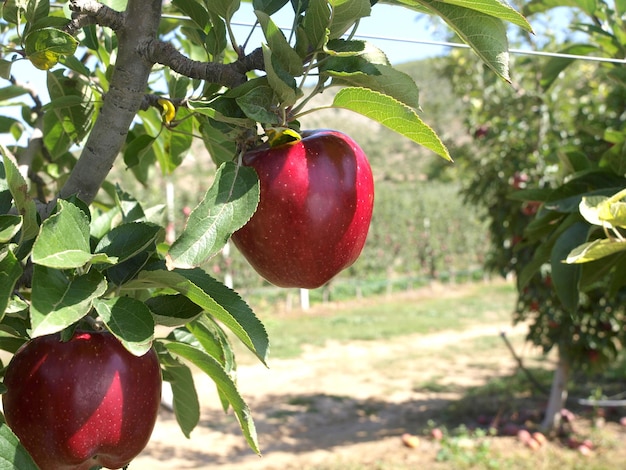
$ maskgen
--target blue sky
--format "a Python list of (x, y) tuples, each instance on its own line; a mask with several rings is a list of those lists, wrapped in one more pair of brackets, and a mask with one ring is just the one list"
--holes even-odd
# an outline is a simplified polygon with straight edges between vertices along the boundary
[[(401, 7), (381, 4), (376, 4), (372, 10), (372, 16), (362, 19), (358, 29), (359, 35), (393, 38), (385, 40), (366, 37), (367, 41), (372, 43), (385, 52), (392, 64), (405, 62), (445, 53), (447, 48), (439, 46), (435, 46), (402, 42), (397, 39), (422, 40), (442, 39), (436, 35), (441, 34), (442, 30), (436, 30), (428, 17)], [(47, 91), (45, 86), (46, 72), (34, 68), (28, 61), (22, 60), (13, 65), (13, 73), (19, 80), (33, 84), (40, 92), (43, 100), (47, 102)], [(235, 14), (234, 20), (238, 22), (252, 24), (255, 19), (251, 3), (242, 2), (240, 10)], [(273, 19), (279, 27), (290, 27), (292, 11), (287, 4)], [(251, 27), (235, 26), (234, 30), (238, 40), (243, 42)], [(264, 39), (261, 30), (257, 26), (250, 48), (259, 46)], [(0, 79), (0, 86), (5, 86), (9, 83)]]
[[(362, 19), (357, 32), (363, 35), (398, 39), (425, 40), (442, 39), (436, 37), (437, 33), (441, 34), (441, 30), (435, 31), (433, 25), (427, 16), (396, 6), (377, 4), (372, 8), (372, 16)], [(367, 37), (367, 41), (372, 43), (385, 52), (392, 64), (416, 60), (429, 56), (440, 55), (446, 52), (447, 48), (442, 47), (407, 43), (396, 40), (375, 39)], [(40, 93), (44, 103), (48, 101), (45, 83), (46, 77), (46, 72), (36, 69), (27, 60), (22, 60), (13, 65), (13, 74), (21, 81), (32, 84)], [(234, 20), (243, 23), (252, 24), (255, 19), (251, 3), (242, 2), (240, 10), (235, 14)], [(272, 18), (279, 27), (290, 27), (292, 11), (288, 5)], [(250, 27), (236, 26), (234, 29), (237, 40), (243, 42), (248, 34)], [(258, 47), (264, 39), (261, 30), (257, 27), (249, 49)], [(2, 112), (6, 115), (17, 115), (18, 109), (4, 108)], [(0, 143), (11, 144), (10, 136), (0, 134)], [(8, 85), (7, 81), (0, 79), (0, 87)]]
[[(375, 4), (371, 16), (362, 19), (358, 27), (358, 35), (394, 38), (390, 40), (375, 39), (368, 37), (364, 38), (385, 52), (392, 64), (410, 61), (445, 53), (447, 48), (439, 46), (406, 43), (398, 40), (442, 40), (436, 35), (441, 34), (442, 30), (436, 30), (428, 16), (401, 7), (384, 4)], [(255, 19), (251, 3), (242, 3), (240, 10), (236, 14), (233, 20), (245, 23), (252, 24)], [(291, 25), (292, 10), (288, 5), (272, 17), (277, 26), (287, 28)], [(250, 27), (236, 26), (234, 29), (236, 36), (245, 38)], [(258, 29), (251, 44), (259, 45), (263, 41), (262, 32)]]

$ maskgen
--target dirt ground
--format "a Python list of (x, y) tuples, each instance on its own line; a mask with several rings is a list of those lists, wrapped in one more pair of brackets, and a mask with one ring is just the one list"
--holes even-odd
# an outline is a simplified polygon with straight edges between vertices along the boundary
[[(261, 365), (240, 365), (238, 371), (239, 390), (252, 410), (263, 456), (259, 457), (250, 450), (232, 413), (225, 415), (220, 407), (214, 384), (204, 376), (197, 376), (197, 386), (202, 407), (201, 423), (186, 440), (172, 412), (162, 409), (150, 443), (144, 451), (130, 466), (130, 470), (192, 469), (253, 470), (375, 470), (448, 469), (457, 467), (435, 462), (440, 443), (422, 435), (417, 450), (403, 445), (401, 436), (405, 433), (422, 434), (430, 418), (440, 424), (445, 407), (462, 396), (468, 387), (483, 385), (491, 380), (512, 374), (518, 366), (499, 335), (504, 330), (516, 351), (529, 360), (539, 357), (524, 342), (526, 327), (503, 323), (476, 326), (461, 332), (452, 330), (428, 335), (411, 335), (378, 341), (333, 342), (317, 348), (310, 347), (297, 359), (270, 360), (269, 369)], [(530, 451), (513, 438), (498, 438), (497, 447), (506, 453)], [(626, 432), (614, 423), (613, 435), (622, 443), (626, 441)], [(551, 468), (555, 461), (546, 456), (545, 466), (529, 467), (537, 470)], [(626, 467), (626, 452), (620, 451), (619, 457)]]
[[(373, 468), (392, 457), (397, 464), (421, 468), (425, 458), (434, 461), (436, 443), (424, 438), (418, 451), (402, 446), (401, 435), (406, 432), (417, 433), (431, 419), (437, 420), (444, 405), (460, 396), (459, 392), (449, 391), (486, 383), (493, 377), (510, 374), (517, 365), (498, 338), (504, 329), (517, 348), (523, 349), (523, 325), (514, 330), (509, 324), (489, 324), (458, 332), (451, 331), (428, 335), (410, 335), (383, 341), (366, 341), (328, 344), (322, 348), (309, 348), (301, 358), (271, 361), (269, 369), (259, 365), (239, 366), (238, 381), (241, 393), (250, 406), (256, 424), (263, 456), (259, 458), (249, 449), (232, 414), (226, 415), (220, 410), (214, 385), (206, 377), (197, 377), (202, 407), (201, 423), (187, 440), (180, 431), (172, 412), (162, 410), (150, 443), (145, 450), (130, 466), (130, 470), (145, 470), (205, 468), (227, 470), (264, 470), (277, 469), (347, 468), (357, 462), (363, 468)], [(491, 336), (498, 349), (472, 350), (473, 340)], [(435, 382), (444, 389), (440, 391), (426, 385)]]

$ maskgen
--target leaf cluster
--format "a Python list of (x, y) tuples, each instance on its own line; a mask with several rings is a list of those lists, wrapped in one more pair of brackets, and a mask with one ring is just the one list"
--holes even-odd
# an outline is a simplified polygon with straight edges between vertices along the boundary
[[(579, 62), (568, 58), (557, 57), (548, 59), (521, 59), (515, 63), (518, 74), (517, 93), (505, 93), (486, 75), (475, 75), (482, 79), (476, 92), (476, 81), (455, 73), (456, 88), (467, 96), (473, 108), (469, 120), (476, 140), (489, 147), (488, 153), (478, 152), (477, 159), (483, 164), (477, 174), (467, 179), (466, 193), (470, 201), (488, 207), (492, 239), (492, 266), (504, 273), (515, 273), (518, 283), (518, 302), (514, 319), (530, 321), (529, 339), (547, 351), (556, 345), (577, 368), (601, 368), (614, 358), (625, 342), (623, 296), (625, 291), (620, 210), (625, 185), (622, 112), (626, 97), (624, 76), (620, 66)], [(577, 43), (552, 41), (551, 47), (562, 53), (593, 54), (616, 59), (624, 57), (624, 28), (621, 1), (609, 6), (607, 1), (568, 1), (581, 19), (571, 27), (577, 32)], [(527, 14), (547, 12), (562, 3), (537, 0), (524, 7)]]
[[(150, 220), (150, 214), (139, 203), (119, 188), (112, 189), (113, 205), (105, 209), (88, 207), (78, 199), (57, 200), (49, 216), (41, 221), (34, 200), (24, 191), (27, 185), (9, 152), (3, 151), (0, 187), (0, 348), (12, 352), (30, 338), (77, 328), (103, 328), (114, 334), (131, 353), (141, 355), (154, 346), (158, 351), (165, 379), (171, 383), (174, 394), (174, 410), (182, 430), (187, 436), (199, 421), (200, 410), (190, 365), (197, 367), (214, 380), (225, 410), (232, 407), (252, 448), (258, 452), (258, 443), (249, 410), (236, 388), (234, 374), (236, 365), (227, 329), (265, 364), (269, 350), (268, 336), (263, 325), (240, 296), (196, 266), (221, 248), (232, 232), (247, 221), (258, 200), (258, 180), (233, 163), (224, 164), (217, 173), (214, 184), (191, 216), (195, 222), (171, 246), (164, 245), (164, 229)], [(155, 338), (156, 327), (163, 327), (170, 333), (162, 338)]]
[[(113, 334), (135, 355), (154, 347), (158, 351), (165, 380), (172, 384), (175, 416), (187, 436), (199, 422), (199, 406), (190, 365), (213, 378), (225, 410), (232, 406), (250, 446), (258, 453), (258, 442), (249, 409), (236, 388), (234, 376), (236, 365), (230, 342), (232, 335), (265, 363), (270, 344), (263, 325), (239, 295), (209, 275), (203, 267), (253, 215), (260, 197), (257, 174), (235, 163), (236, 155), (272, 134), (299, 129), (299, 118), (312, 111), (310, 98), (334, 86), (340, 88), (330, 106), (359, 113), (450, 160), (450, 155), (438, 136), (419, 116), (419, 89), (410, 76), (393, 68), (381, 50), (353, 37), (360, 19), (373, 12), (370, 0), (254, 0), (252, 5), (265, 42), (250, 52), (234, 33), (231, 22), (242, 5), (238, 0), (174, 0), (159, 7), (164, 14), (128, 18), (142, 9), (140, 0), (101, 3), (70, 0), (71, 11), (49, 0), (8, 0), (1, 5), (0, 75), (11, 82), (0, 90), (0, 104), (19, 106), (21, 117), (0, 116), (0, 133), (9, 134), (14, 143), (1, 151), (0, 180), (0, 348), (12, 352), (31, 337), (78, 328), (105, 328)], [(163, 206), (146, 207), (106, 177), (118, 154), (140, 184), (152, 185), (156, 166), (167, 179), (192, 152), (193, 139), (200, 139), (216, 166), (215, 177), (178, 237), (169, 238), (163, 219)], [(505, 21), (530, 31), (530, 26), (520, 14), (500, 0), (467, 1), (404, 0), (390, 4), (442, 17), (502, 81), (509, 79)], [(134, 22), (143, 21), (141, 31), (155, 31), (154, 37), (144, 37), (131, 48), (142, 68), (125, 102), (120, 76), (131, 75), (135, 64), (122, 62), (129, 52), (120, 46), (131, 31)], [(11, 73), (16, 60), (27, 60), (45, 74), (49, 103)], [(293, 25), (287, 35), (274, 23), (272, 15), (284, 8), (293, 9)], [(106, 126), (120, 123), (122, 111), (130, 124), (115, 132)], [(161, 17), (154, 29), (146, 23), (151, 16)], [(168, 333), (163, 337), (155, 337), (157, 326)], [(235, 79), (223, 78), (234, 71)], [(74, 194), (90, 195), (82, 200)]]

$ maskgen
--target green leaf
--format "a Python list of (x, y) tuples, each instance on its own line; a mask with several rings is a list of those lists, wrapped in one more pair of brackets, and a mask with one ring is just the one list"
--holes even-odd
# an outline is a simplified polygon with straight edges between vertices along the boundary
[(370, 15), (371, 9), (370, 0), (328, 0), (332, 10), (330, 27), (329, 28), (329, 39), (335, 39), (340, 37), (356, 24), (357, 20)]
[(121, 213), (123, 223), (128, 223), (136, 221), (141, 221), (145, 220), (146, 216), (142, 206), (133, 196), (124, 191), (118, 186), (116, 185), (114, 194), (115, 202), (117, 207)]
[(254, 170), (248, 167), (239, 166), (232, 162), (226, 162), (217, 171), (214, 182), (199, 205), (193, 210), (188, 219), (186, 228), (179, 238), (172, 244), (167, 256), (167, 264), (170, 269), (175, 267), (186, 268), (199, 266), (220, 251), (233, 233), (244, 225), (250, 218), (256, 209), (259, 199), (259, 187), (258, 178)]
[(163, 129), (156, 141), (154, 148), (157, 159), (164, 175), (170, 175), (182, 162), (184, 157), (190, 150), (193, 139), (193, 129), (194, 121), (188, 118), (191, 113), (190, 109), (180, 108), (177, 113), (177, 125), (172, 129)]
[(25, 17), (28, 23), (33, 24), (42, 19), (48, 17), (50, 10), (50, 5), (49, 0), (29, 0), (25, 14)]
[(0, 101), (8, 101), (15, 98), (28, 94), (28, 90), (22, 86), (14, 85), (10, 85), (0, 89)]
[[(544, 90), (548, 90), (558, 77), (561, 72), (577, 59), (573, 59), (564, 57), (551, 57), (541, 70), (541, 78), (540, 82), (541, 86)], [(574, 44), (560, 50), (559, 53), (569, 55), (587, 55), (598, 50), (597, 46), (586, 44)]]
[(154, 337), (154, 330), (155, 324), (149, 309), (142, 301), (127, 297), (116, 297), (105, 300), (95, 299), (94, 307), (111, 333), (119, 339), (127, 350), (137, 356), (142, 356), (151, 348)]
[(208, 354), (187, 344), (171, 342), (166, 344), (166, 348), (172, 353), (190, 362), (211, 377), (222, 394), (226, 397), (233, 408), (245, 437), (252, 450), (258, 454), (260, 453), (256, 431), (249, 408), (239, 393), (234, 382), (218, 361)]
[[(279, 115), (267, 110), (276, 104), (274, 92), (269, 85), (261, 85), (240, 96), (235, 99), (237, 103), (246, 116), (252, 120), (266, 124), (271, 124), (278, 125), (281, 121)], [(229, 151), (230, 161), (235, 151)]]
[(133, 168), (140, 164), (143, 156), (149, 153), (152, 149), (152, 147), (156, 140), (157, 139), (147, 134), (142, 134), (130, 141), (126, 146), (124, 150), (124, 162), (129, 168)]
[(362, 88), (349, 87), (339, 91), (333, 100), (333, 106), (350, 110), (361, 114), (416, 142), (433, 151), (445, 159), (452, 161), (447, 149), (433, 130), (423, 122), (413, 109), (393, 98), (378, 92)]
[(6, 309), (13, 294), (13, 290), (23, 271), (20, 263), (11, 250), (0, 251), (0, 319), (2, 319)]
[(221, 132), (212, 125), (210, 120), (206, 118), (200, 118), (200, 130), (204, 144), (212, 160), (218, 167), (225, 162), (233, 160), (237, 152), (236, 142), (228, 138), (225, 134)]
[(597, 0), (531, 0), (524, 5), (523, 12), (527, 15), (544, 12), (553, 8), (564, 7), (572, 7), (579, 8), (590, 15), (594, 14), (597, 8)]
[(18, 234), (22, 226), (22, 219), (20, 216), (10, 215), (0, 215), (0, 243), (7, 243), (14, 237)]
[(123, 289), (154, 288), (152, 287), (173, 289), (187, 297), (233, 332), (245, 346), (249, 349), (265, 364), (269, 350), (269, 341), (265, 328), (249, 307), (238, 294), (213, 278), (200, 269), (179, 270), (167, 271), (162, 265), (158, 264), (140, 272), (136, 279), (126, 284)]
[[(25, 338), (19, 338), (12, 336), (6, 336), (6, 333), (3, 333), (0, 337), (0, 349), (8, 352), (12, 354), (15, 354), (19, 348), (23, 346), (28, 340)], [(0, 463), (0, 469), (3, 468)], [(0, 462), (2, 457), (0, 455)]]
[(32, 338), (61, 331), (84, 317), (91, 310), (94, 300), (105, 293), (107, 286), (105, 279), (94, 269), (83, 275), (69, 278), (61, 271), (38, 265), (34, 265), (31, 312)]
[(505, 24), (498, 18), (465, 8), (447, 4), (440, 1), (422, 1), (426, 5), (440, 16), (459, 36), (465, 43), (469, 45), (484, 62), (506, 81), (510, 81), (509, 70), (509, 62), (508, 43)]
[(586, 241), (589, 229), (587, 224), (581, 222), (577, 222), (565, 230), (558, 238), (553, 246), (550, 258), (552, 279), (556, 293), (563, 307), (569, 312), (576, 312), (579, 302), (579, 282), (581, 275), (581, 266), (577, 265), (567, 264), (564, 262), (571, 251), (578, 246)]
[(38, 468), (26, 450), (21, 444), (16, 436), (10, 429), (6, 423), (2, 422), (0, 425), (0, 470), (34, 470)]
[(273, 52), (265, 45), (262, 45), (265, 70), (269, 84), (279, 101), (284, 106), (290, 106), (296, 103), (297, 100), (302, 92), (297, 86), (294, 77), (288, 74), (282, 67), (281, 63), (277, 60), (275, 60)]
[(570, 264), (575, 264), (591, 262), (611, 255), (626, 250), (626, 242), (609, 239), (599, 239), (592, 242), (585, 243), (577, 247), (570, 252), (565, 261)]
[(172, 0), (172, 4), (183, 13), (188, 16), (203, 30), (205, 30), (206, 26), (210, 24), (210, 17), (203, 3), (197, 1), (181, 0)]
[(79, 144), (87, 134), (91, 128), (94, 111), (94, 102), (100, 98), (86, 82), (77, 77), (66, 77), (63, 70), (55, 70), (47, 74), (47, 85), (51, 101), (45, 106), (44, 121), (44, 143), (54, 160), (65, 154), (74, 144)]
[(157, 324), (169, 327), (177, 327), (182, 326), (192, 321), (202, 313), (202, 308), (181, 294), (173, 294), (169, 295), (157, 295), (146, 300), (146, 304), (152, 313), (154, 319)]
[(474, 10), (514, 24), (529, 32), (533, 31), (532, 27), (526, 18), (519, 12), (514, 9), (504, 1), (500, 0), (443, 0), (447, 3)]
[(609, 199), (607, 196), (599, 195), (583, 196), (579, 204), (579, 209), (580, 213), (586, 221), (593, 225), (604, 226), (605, 221), (601, 214), (604, 212), (608, 211)]
[(18, 212), (22, 218), (22, 241), (30, 240), (36, 237), (39, 231), (38, 218), (35, 202), (30, 198), (28, 190), (28, 185), (24, 178), (19, 171), (17, 163), (4, 147), (0, 145), (0, 153), (2, 153), (5, 174), (9, 190), (12, 196)]
[(303, 22), (303, 32), (308, 41), (308, 45), (303, 45), (299, 44), (297, 50), (302, 50), (301, 56), (304, 57), (313, 51), (321, 49), (328, 41), (329, 30), (331, 19), (331, 12), (327, 0), (309, 0), (308, 7)]
[(324, 67), (324, 72), (333, 78), (333, 83), (337, 85), (366, 88), (389, 96), (411, 107), (419, 109), (419, 89), (411, 76), (388, 65), (368, 63), (364, 57), (336, 57), (329, 60)]
[(239, 9), (240, 5), (240, 0), (205, 0), (205, 5), (210, 12), (215, 14), (228, 21), (231, 19), (233, 14)]
[(200, 406), (193, 376), (189, 367), (179, 361), (166, 351), (161, 351), (161, 345), (165, 349), (165, 345), (157, 343), (159, 354), (160, 362), (164, 369), (164, 380), (170, 383), (173, 395), (173, 407), (176, 419), (184, 435), (189, 438), (191, 431), (198, 425), (200, 418)]
[(579, 205), (579, 209), (582, 216), (591, 224), (606, 227), (626, 227), (626, 203), (620, 200), (626, 196), (626, 190), (622, 190), (610, 197), (599, 195), (584, 196)]
[[(203, 101), (189, 100), (188, 105), (189, 109), (196, 113), (210, 118), (220, 122), (231, 124), (236, 126), (248, 128), (255, 123), (244, 115), (234, 99), (226, 98), (221, 97), (209, 102)], [(235, 155), (232, 153), (231, 158)]]
[[(497, 0), (472, 1), (460, 2), (463, 6), (452, 4), (453, 2), (433, 0), (391, 0), (384, 2), (403, 6), (423, 12), (425, 7), (429, 12), (435, 14), (446, 22), (459, 36), (465, 43), (469, 45), (484, 62), (505, 80), (510, 81), (509, 72), (509, 65), (508, 42), (505, 25), (499, 15), (495, 16), (476, 9), (475, 5), (481, 5), (487, 3), (492, 7), (496, 5), (505, 6)], [(509, 8), (507, 12), (515, 11)]]
[(186, 325), (187, 330), (197, 339), (203, 350), (219, 361), (229, 374), (235, 368), (234, 357), (231, 346), (226, 336), (221, 328), (206, 315)]
[(95, 239), (102, 239), (114, 226), (114, 220), (120, 216), (121, 212), (117, 206), (102, 212), (98, 209), (94, 208), (92, 216), (93, 216), (90, 226), (90, 235)]
[(36, 30), (28, 34), (25, 39), (25, 54), (34, 66), (42, 70), (48, 70), (58, 63), (61, 57), (74, 54), (79, 42), (71, 35), (60, 30), (52, 28), (45, 28)]
[(53, 268), (66, 269), (82, 267), (92, 260), (89, 242), (89, 221), (87, 215), (75, 205), (67, 201), (59, 200), (57, 212), (46, 219), (42, 225), (40, 233), (33, 246), (32, 257), (33, 263)]
[(295, 50), (291, 47), (283, 33), (266, 13), (259, 11), (254, 11), (261, 26), (269, 48), (272, 52), (273, 58), (279, 61), (288, 74), (294, 76), (300, 76), (303, 72), (302, 60)]
[(252, 2), (254, 10), (258, 10), (263, 12), (268, 15), (272, 15), (282, 8), (283, 6), (287, 4), (289, 0), (253, 0)]
[(6, 60), (4, 59), (0, 59), (0, 78), (2, 78), (6, 80), (9, 80), (11, 76), (11, 70), (13, 63), (13, 61)]
[(156, 243), (162, 235), (163, 229), (157, 225), (145, 222), (132, 222), (117, 226), (104, 236), (97, 245), (94, 251), (96, 253), (103, 253), (109, 256), (117, 259), (118, 263), (125, 261), (145, 250)]
[(132, 257), (107, 269), (106, 270), (106, 277), (109, 282), (117, 286), (121, 286), (132, 279), (136, 277), (139, 272), (151, 261), (153, 256), (156, 251), (156, 245)]

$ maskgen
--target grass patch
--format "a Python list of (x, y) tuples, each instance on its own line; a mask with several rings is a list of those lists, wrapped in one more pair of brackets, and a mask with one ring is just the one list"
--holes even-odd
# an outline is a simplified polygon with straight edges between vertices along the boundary
[(438, 377), (433, 377), (426, 381), (415, 385), (414, 390), (424, 393), (428, 392), (435, 393), (457, 392), (459, 388), (455, 385), (451, 384), (445, 384), (440, 381), (445, 377), (441, 376), (436, 376)]
[(409, 334), (427, 334), (445, 330), (461, 330), (473, 325), (498, 321), (509, 321), (515, 297), (514, 285), (501, 283), (495, 284), (478, 283), (447, 288), (445, 292), (433, 293), (427, 289), (423, 292), (389, 297), (383, 296), (370, 298), (366, 300), (316, 306), (309, 312), (298, 311), (288, 314), (274, 314), (265, 309), (258, 313), (267, 328), (270, 337), (272, 358), (292, 358), (300, 355), (305, 345), (322, 346), (328, 341), (381, 340)]

